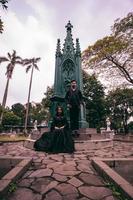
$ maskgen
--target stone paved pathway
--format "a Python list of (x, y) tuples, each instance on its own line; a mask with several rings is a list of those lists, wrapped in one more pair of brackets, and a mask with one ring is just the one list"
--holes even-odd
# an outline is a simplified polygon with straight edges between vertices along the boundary
[(84, 151), (77, 151), (73, 154), (67, 154), (62, 153), (58, 154), (49, 154), (41, 152), (36, 152), (32, 150), (23, 147), (22, 143), (6, 143), (0, 146), (0, 156), (7, 155), (13, 156), (17, 156), (32, 157), (33, 161), (32, 165), (29, 169), (24, 175), (18, 182), (16, 191), (9, 196), (6, 200), (77, 200), (75, 199), (84, 200), (117, 200), (117, 198), (113, 196), (112, 191), (104, 185), (102, 178), (96, 173), (91, 164), (91, 159), (94, 157), (108, 158), (117, 157), (133, 157), (133, 147), (132, 143), (114, 142), (114, 148), (110, 149), (111, 148), (104, 149)]

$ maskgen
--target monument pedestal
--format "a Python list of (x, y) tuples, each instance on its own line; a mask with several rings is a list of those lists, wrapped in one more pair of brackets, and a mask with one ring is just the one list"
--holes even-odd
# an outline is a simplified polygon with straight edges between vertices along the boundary
[[(102, 135), (97, 133), (96, 130), (97, 129), (89, 128), (83, 128), (79, 129), (79, 131), (80, 134), (78, 138), (74, 138), (75, 146), (76, 151), (80, 151), (103, 148), (112, 147), (113, 145), (113, 140)], [(30, 149), (34, 150), (34, 143), (37, 139), (41, 137), (41, 133), (33, 135), (31, 135), (31, 137), (24, 141), (23, 146)]]

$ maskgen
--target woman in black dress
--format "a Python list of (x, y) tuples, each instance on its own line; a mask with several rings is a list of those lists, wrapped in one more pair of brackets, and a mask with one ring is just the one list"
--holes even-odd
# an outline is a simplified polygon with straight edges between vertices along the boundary
[(69, 125), (67, 120), (65, 116), (64, 115), (62, 107), (58, 106), (56, 110), (56, 114), (54, 118), (53, 119), (51, 126), (51, 131), (43, 134), (40, 139), (37, 140), (34, 145), (35, 150), (48, 152), (55, 153), (73, 153), (74, 151), (74, 141), (72, 137), (71, 133), (69, 129)]

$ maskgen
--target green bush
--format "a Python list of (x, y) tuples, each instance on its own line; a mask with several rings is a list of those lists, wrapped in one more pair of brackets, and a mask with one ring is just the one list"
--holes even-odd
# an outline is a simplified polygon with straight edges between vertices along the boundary
[(3, 126), (0, 124), (0, 133), (4, 130)]
[(133, 135), (133, 121), (129, 123), (128, 126), (129, 133), (132, 133)]

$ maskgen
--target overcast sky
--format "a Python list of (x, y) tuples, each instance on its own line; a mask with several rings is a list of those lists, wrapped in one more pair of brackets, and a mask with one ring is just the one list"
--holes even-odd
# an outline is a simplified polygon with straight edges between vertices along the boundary
[[(40, 102), (44, 96), (47, 86), (52, 86), (54, 82), (55, 60), (56, 41), (59, 37), (63, 48), (65, 36), (66, 38), (66, 31), (65, 26), (69, 19), (73, 26), (73, 38), (75, 43), (76, 38), (79, 38), (81, 48), (81, 52), (89, 46), (87, 45), (93, 44), (97, 40), (111, 33), (111, 27), (113, 24), (115, 19), (125, 17), (128, 13), (132, 11), (133, 5), (133, 0), (62, 0), (10, 0), (8, 4), (8, 11), (1, 10), (0, 16), (4, 22), (4, 30), (3, 34), (0, 34), (0, 56), (6, 56), (7, 52), (12, 52), (12, 50), (16, 50), (18, 55), (24, 58), (41, 57), (41, 60), (38, 64), (40, 71), (34, 71), (33, 81), (31, 95), (31, 101)], [(7, 101), (7, 106), (11, 106), (12, 104), (20, 102), (24, 105), (27, 101), (28, 88), (29, 84), (30, 72), (26, 75), (25, 69), (18, 65), (15, 68), (9, 87), (9, 91)], [(0, 102), (2, 102), (3, 95), (6, 83), (6, 78), (5, 74), (6, 68), (6, 63), (3, 63), (0, 67)]]

